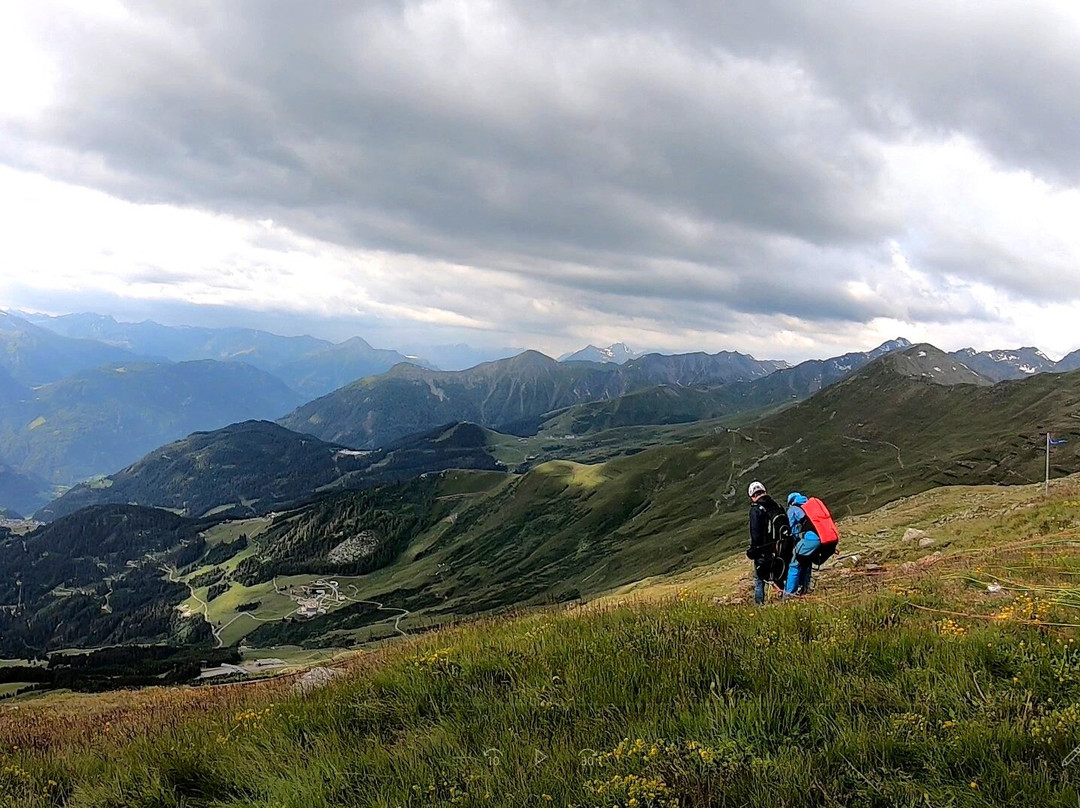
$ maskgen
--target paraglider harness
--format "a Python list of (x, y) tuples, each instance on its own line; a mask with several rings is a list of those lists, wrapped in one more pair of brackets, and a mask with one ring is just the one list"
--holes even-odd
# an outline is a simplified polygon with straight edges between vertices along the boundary
[(755, 503), (752, 507), (761, 508), (766, 514), (766, 537), (763, 543), (755, 545), (753, 549), (760, 551), (754, 560), (755, 572), (758, 578), (775, 586), (782, 586), (786, 577), (788, 567), (792, 560), (794, 549), (794, 541), (786, 513), (779, 506), (774, 510), (767, 509), (763, 504)]
[(814, 566), (819, 567), (835, 554), (838, 546), (839, 534), (834, 521), (827, 507), (820, 499), (815, 497), (808, 500), (800, 506), (810, 523), (807, 529), (812, 530), (819, 538), (820, 545), (811, 556), (811, 561)]

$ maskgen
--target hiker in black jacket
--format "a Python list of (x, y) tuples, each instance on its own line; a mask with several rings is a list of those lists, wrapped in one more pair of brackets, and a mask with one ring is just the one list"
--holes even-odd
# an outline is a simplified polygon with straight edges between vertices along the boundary
[(749, 545), (745, 555), (754, 563), (755, 603), (765, 604), (766, 584), (772, 581), (783, 581), (786, 575), (790, 554), (791, 537), (787, 514), (767, 493), (764, 485), (758, 481), (753, 481), (748, 488), (748, 495), (752, 502), (749, 514)]

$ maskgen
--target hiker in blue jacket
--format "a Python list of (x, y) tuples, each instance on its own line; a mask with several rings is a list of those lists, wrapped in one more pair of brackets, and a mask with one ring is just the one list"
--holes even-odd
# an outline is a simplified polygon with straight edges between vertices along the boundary
[(811, 521), (801, 506), (807, 502), (808, 498), (797, 492), (791, 492), (787, 498), (788, 510), (788, 518), (795, 544), (793, 563), (789, 567), (784, 596), (808, 594), (813, 564), (813, 556), (820, 546), (820, 540)]

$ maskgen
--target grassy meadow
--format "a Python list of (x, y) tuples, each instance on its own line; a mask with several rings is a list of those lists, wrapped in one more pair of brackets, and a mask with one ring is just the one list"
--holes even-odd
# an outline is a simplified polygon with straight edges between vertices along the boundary
[[(588, 606), (549, 609), (432, 632), (333, 663), (342, 674), (324, 688), (301, 695), (296, 675), (245, 686), (162, 690), (22, 702), (0, 707), (0, 806), (275, 806), (622, 806), (1077, 806), (1080, 793), (1080, 483), (1067, 479), (1046, 502), (1035, 487), (938, 489), (844, 522), (844, 557), (820, 576), (813, 596), (758, 608), (746, 604), (746, 564), (738, 559), (622, 590)], [(903, 539), (912, 526), (926, 535)]]

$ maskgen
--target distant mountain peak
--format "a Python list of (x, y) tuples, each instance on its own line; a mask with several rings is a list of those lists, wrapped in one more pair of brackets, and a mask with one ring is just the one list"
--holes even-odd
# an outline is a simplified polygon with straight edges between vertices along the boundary
[(969, 347), (953, 352), (949, 355), (962, 361), (980, 374), (994, 382), (1026, 378), (1037, 373), (1050, 372), (1059, 369), (1059, 364), (1050, 359), (1038, 348), (1030, 346), (1013, 349), (996, 349), (985, 351), (978, 351)]
[(633, 350), (624, 342), (617, 342), (605, 347), (599, 347), (591, 343), (581, 350), (565, 354), (559, 357), (558, 361), (562, 362), (569, 361), (589, 361), (601, 363), (609, 363), (622, 364), (641, 355)]
[(929, 343), (918, 343), (900, 351), (891, 352), (882, 360), (894, 372), (914, 378), (920, 378), (940, 385), (969, 384), (980, 386), (990, 386), (994, 381), (981, 375), (956, 358)]
[(899, 350), (904, 350), (914, 345), (907, 339), (899, 336), (898, 338), (884, 342), (868, 353), (873, 356), (880, 355)]
[(355, 348), (372, 349), (372, 345), (360, 336), (354, 336), (338, 344), (333, 347), (339, 348), (346, 348), (344, 347)]
[(494, 362), (488, 364), (497, 364), (502, 363), (510, 367), (546, 367), (555, 364), (555, 360), (543, 353), (536, 350), (529, 349), (511, 358)]

